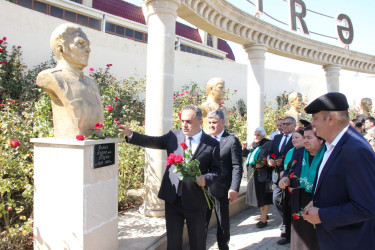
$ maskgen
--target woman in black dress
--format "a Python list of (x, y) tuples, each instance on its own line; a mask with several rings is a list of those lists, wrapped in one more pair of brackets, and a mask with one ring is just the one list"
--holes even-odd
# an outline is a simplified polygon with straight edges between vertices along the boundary
[(255, 225), (259, 228), (262, 228), (266, 226), (268, 217), (267, 215), (271, 204), (272, 204), (272, 191), (267, 188), (268, 183), (270, 183), (271, 177), (272, 169), (265, 164), (263, 164), (265, 158), (267, 154), (267, 147), (269, 140), (264, 136), (266, 135), (265, 131), (261, 126), (255, 130), (254, 135), (254, 140), (251, 145), (250, 149), (246, 149), (246, 144), (243, 144), (243, 156), (247, 158), (245, 165), (247, 169), (247, 175), (248, 181), (246, 197), (246, 203), (251, 206), (260, 207), (261, 212), (260, 221)]

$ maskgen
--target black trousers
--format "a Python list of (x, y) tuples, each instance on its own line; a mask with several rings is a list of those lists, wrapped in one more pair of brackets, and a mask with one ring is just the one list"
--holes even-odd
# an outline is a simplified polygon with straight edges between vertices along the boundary
[(283, 206), (283, 225), (285, 225), (285, 237), (289, 240), (290, 240), (291, 234), (291, 230), (292, 216), (290, 204), (290, 193), (285, 188), (284, 195), (282, 204)]
[(195, 210), (191, 210), (185, 209), (182, 205), (180, 196), (178, 197), (174, 203), (165, 202), (165, 212), (167, 235), (167, 250), (182, 250), (182, 238), (185, 219), (187, 225), (188, 231), (190, 250), (205, 250), (206, 248), (205, 221), (206, 223), (206, 209)]
[(212, 209), (216, 210), (215, 211), (215, 213), (217, 220), (217, 238), (218, 246), (220, 250), (228, 250), (229, 248), (228, 246), (230, 238), (230, 233), (229, 212), (229, 202), (228, 198), (225, 197), (220, 199), (215, 199), (214, 204), (215, 202), (215, 204), (214, 208), (211, 207), (211, 209), (207, 209), (206, 220), (206, 233), (207, 235), (208, 228), (212, 213)]

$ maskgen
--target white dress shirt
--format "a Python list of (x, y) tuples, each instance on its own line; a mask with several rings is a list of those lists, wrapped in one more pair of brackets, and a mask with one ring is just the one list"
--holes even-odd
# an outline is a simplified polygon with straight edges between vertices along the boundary
[[(328, 160), (334, 149), (334, 148), (347, 130), (349, 126), (348, 124), (342, 131), (341, 131), (331, 143), (326, 142), (325, 144), (327, 149), (323, 157), (322, 162), (320, 165), (317, 178), (316, 186), (318, 185), (319, 179), (322, 171), (325, 166), (325, 165)], [(314, 192), (315, 194), (315, 189)]]

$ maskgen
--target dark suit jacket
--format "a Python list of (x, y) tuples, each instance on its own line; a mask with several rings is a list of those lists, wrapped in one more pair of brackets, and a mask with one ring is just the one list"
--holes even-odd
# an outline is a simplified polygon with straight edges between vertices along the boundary
[(319, 208), (319, 215), (322, 223), (316, 226), (320, 249), (375, 249), (375, 158), (374, 153), (368, 142), (355, 130), (350, 126), (332, 152), (322, 171), (313, 196), (313, 202), (314, 206)]
[[(218, 141), (203, 132), (202, 135), (201, 140), (193, 156), (193, 159), (197, 159), (200, 163), (200, 170), (206, 181), (206, 187), (210, 186), (220, 174), (219, 149), (219, 145)], [(145, 147), (157, 149), (163, 149), (167, 150), (167, 154), (173, 153), (176, 155), (182, 155), (183, 157), (184, 152), (180, 144), (185, 141), (185, 136), (181, 130), (172, 130), (162, 136), (152, 136), (144, 135), (134, 132), (132, 137), (130, 140), (126, 139), (129, 143)], [(207, 209), (207, 203), (202, 188), (198, 186), (195, 182), (189, 181), (180, 181), (182, 184), (182, 194), (181, 196), (182, 204), (185, 208), (193, 210), (198, 209)], [(169, 178), (169, 167), (168, 165), (164, 174), (158, 196), (161, 199), (172, 204), (176, 199), (176, 190)]]
[(228, 193), (229, 189), (239, 191), (243, 171), (242, 164), (242, 156), (241, 154), (242, 150), (240, 141), (236, 137), (231, 135), (225, 131), (222, 136), (220, 140), (220, 156), (221, 172), (221, 176), (208, 188), (213, 196), (219, 199), (222, 198), (227, 198)]
[[(284, 134), (280, 134), (275, 136), (273, 141), (272, 142), (271, 150), (269, 154), (270, 156), (273, 152), (276, 156), (275, 160), (276, 159), (281, 158), (279, 157), (285, 156), (288, 151), (292, 148), (293, 148), (292, 140), (290, 137), (285, 147), (283, 152), (279, 152), (279, 146), (283, 136), (284, 136)], [(274, 167), (278, 174), (279, 173), (284, 169), (284, 168), (283, 164), (280, 164), (282, 165), (278, 167)], [(272, 160), (272, 157), (271, 158)]]

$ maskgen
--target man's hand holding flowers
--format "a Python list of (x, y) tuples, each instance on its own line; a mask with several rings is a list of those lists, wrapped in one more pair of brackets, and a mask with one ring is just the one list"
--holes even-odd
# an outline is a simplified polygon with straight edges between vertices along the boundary
[(305, 220), (314, 225), (319, 224), (321, 224), (321, 221), (319, 215), (319, 208), (313, 206), (313, 202), (312, 201), (305, 207), (305, 211), (307, 211), (308, 212), (302, 215)]

